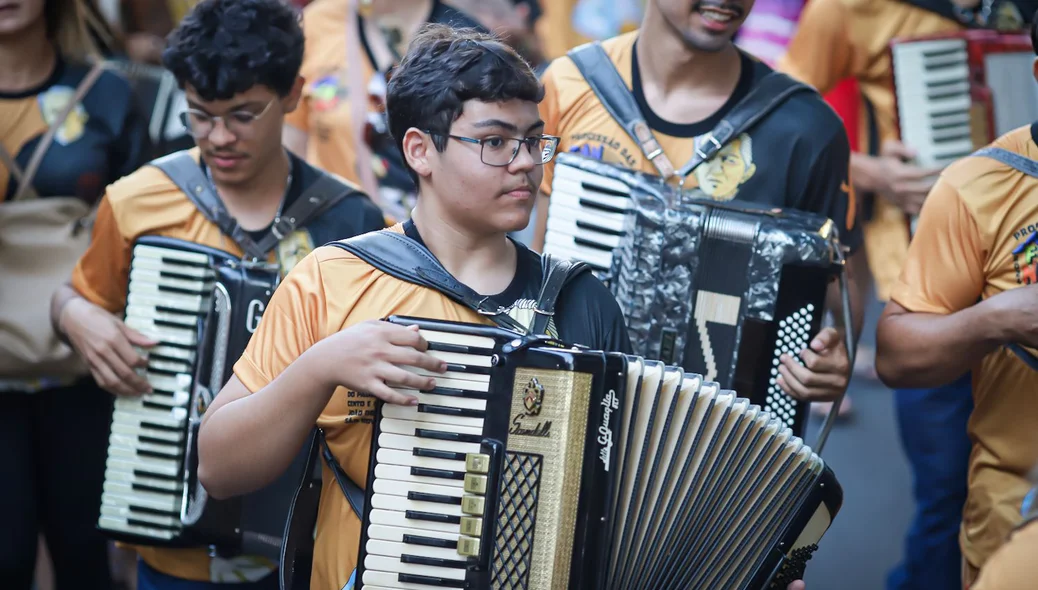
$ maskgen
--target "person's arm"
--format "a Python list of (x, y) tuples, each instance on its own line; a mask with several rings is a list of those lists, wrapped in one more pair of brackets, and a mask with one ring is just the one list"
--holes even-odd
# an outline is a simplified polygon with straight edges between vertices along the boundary
[[(533, 251), (543, 252), (554, 166), (554, 159), (544, 165), (544, 174), (536, 203), (534, 233), (530, 246)], [(550, 65), (542, 77), (545, 93), (544, 98), (539, 105), (540, 115), (545, 124), (545, 134), (558, 136), (561, 132), (559, 125), (560, 116), (557, 95), (554, 80), (554, 70)]]
[(101, 387), (117, 395), (137, 395), (151, 390), (147, 381), (136, 373), (134, 369), (145, 365), (147, 360), (133, 348), (154, 346), (157, 342), (125, 325), (115, 314), (121, 312), (125, 303), (125, 293), (132, 253), (130, 242), (122, 235), (107, 196), (100, 203), (96, 216), (90, 245), (73, 270), (71, 284), (60, 287), (53, 296), (51, 302), (51, 321), (60, 337), (70, 344), (89, 365), (92, 375)]
[(890, 387), (934, 387), (950, 382), (964, 373), (1001, 344), (1011, 340), (1013, 323), (1028, 324), (1027, 305), (1017, 313), (1005, 306), (1022, 292), (1033, 293), (1033, 287), (1021, 288), (976, 304), (985, 283), (985, 255), (987, 248), (975, 218), (962, 201), (957, 190), (941, 179), (927, 199), (901, 275), (893, 290), (891, 298), (878, 323), (877, 334), (876, 369), (881, 380)]
[(853, 153), (851, 161), (853, 178), (856, 189), (864, 193), (876, 193), (892, 203), (909, 215), (918, 214), (927, 195), (933, 187), (941, 168), (923, 168), (909, 162), (916, 156), (914, 151), (897, 140), (887, 140), (880, 148), (879, 155), (875, 156), (859, 153)]
[[(818, 150), (808, 169), (805, 188), (795, 201), (797, 209), (815, 212), (826, 216), (836, 225), (841, 245), (847, 252), (846, 273), (852, 325), (857, 337), (863, 324), (866, 266), (861, 225), (856, 216), (855, 193), (849, 178), (850, 147), (844, 128), (837, 124), (828, 142)], [(847, 386), (852, 368), (845, 340), (846, 327), (843, 320), (843, 303), (839, 283), (832, 283), (826, 292), (827, 306), (834, 316), (835, 325), (822, 329), (799, 355), (802, 364), (789, 355), (782, 355), (777, 383), (786, 393), (801, 400), (818, 401), (830, 401), (842, 394)]]
[(325, 292), (333, 288), (325, 284), (318, 260), (319, 249), (300, 262), (277, 288), (245, 352), (235, 365), (235, 376), (224, 387), (204, 415), (199, 436), (199, 479), (211, 496), (218, 499), (248, 493), (269, 484), (287, 468), (338, 387), (372, 395), (391, 403), (414, 404), (418, 399), (393, 391), (391, 387), (427, 390), (434, 386), (434, 380), (405, 370), (400, 366), (415, 366), (442, 372), (446, 367), (442, 361), (426, 353), (427, 345), (415, 329), (377, 321), (358, 323), (340, 331), (330, 332)]
[(800, 16), (796, 31), (785, 53), (778, 63), (777, 69), (815, 88), (822, 94), (826, 94), (844, 79), (855, 75), (857, 53), (848, 27), (852, 17), (842, 0), (809, 0)]

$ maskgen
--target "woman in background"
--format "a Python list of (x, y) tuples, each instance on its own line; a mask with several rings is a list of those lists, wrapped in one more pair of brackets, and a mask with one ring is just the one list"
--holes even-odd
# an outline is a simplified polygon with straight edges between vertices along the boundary
[[(7, 157), (0, 159), (0, 209), (20, 191), (32, 190), (29, 198), (76, 197), (91, 205), (99, 199), (106, 185), (137, 168), (145, 136), (143, 125), (135, 113), (130, 86), (116, 74), (104, 70), (64, 120), (58, 121), (99, 58), (80, 0), (5, 0), (0, 11), (0, 145)], [(6, 514), (0, 530), (0, 579), (5, 590), (26, 590), (32, 586), (39, 532), (43, 532), (54, 566), (56, 589), (87, 588), (103, 590), (111, 586), (106, 540), (96, 529), (113, 399), (85, 373), (76, 379), (41, 378), (32, 380), (0, 378), (0, 489), (0, 503)], [(57, 130), (31, 182), (18, 182), (43, 136), (53, 124)], [(3, 162), (11, 158), (18, 174)]]

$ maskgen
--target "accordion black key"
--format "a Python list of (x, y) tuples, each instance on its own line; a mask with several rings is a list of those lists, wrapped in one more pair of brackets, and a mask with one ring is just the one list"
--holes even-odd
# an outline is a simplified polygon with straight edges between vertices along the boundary
[(783, 418), (798, 434), (803, 432), (807, 406), (786, 395), (776, 383), (780, 355), (787, 353), (795, 358), (822, 326), (827, 286), (842, 273), (842, 257), (834, 223), (823, 217), (794, 210), (759, 208), (752, 205), (681, 199), (678, 189), (653, 176), (571, 154), (560, 154), (556, 161), (544, 252), (590, 262), (607, 282), (621, 306), (636, 354), (678, 364), (747, 397), (750, 401)]
[(448, 362), (448, 373), (436, 376), (436, 388), (427, 392), (407, 391), (419, 398), (418, 406), (377, 405), (356, 582), (362, 590), (467, 588), (477, 590), (608, 590), (712, 588), (747, 589), (781, 588), (803, 574), (805, 563), (841, 506), (843, 493), (832, 471), (777, 417), (696, 374), (641, 357), (576, 348), (543, 338), (527, 339), (494, 327), (392, 316), (389, 322), (418, 325), (432, 353)]
[(227, 555), (242, 553), (267, 556), (277, 562), (288, 507), (302, 474), (306, 457), (301, 455), (286, 474), (265, 489), (248, 496), (222, 501), (210, 500), (197, 479), (197, 431), (206, 408), (231, 376), (234, 362), (240, 357), (280, 277), (277, 267), (263, 263), (249, 263), (222, 251), (171, 238), (146, 236), (139, 239), (133, 247), (124, 322), (160, 343), (146, 352), (149, 364), (140, 371), (154, 390), (140, 397), (119, 397), (115, 399), (98, 527), (112, 538), (143, 545), (178, 547), (208, 545)]

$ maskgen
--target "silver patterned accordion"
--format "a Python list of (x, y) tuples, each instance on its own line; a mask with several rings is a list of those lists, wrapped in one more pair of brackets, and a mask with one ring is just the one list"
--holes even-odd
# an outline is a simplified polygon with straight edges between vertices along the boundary
[(124, 322), (160, 343), (146, 352), (149, 363), (141, 371), (154, 390), (140, 397), (117, 397), (114, 405), (98, 527), (110, 537), (141, 545), (177, 547), (210, 546), (224, 555), (245, 554), (267, 556), (277, 562), (289, 504), (300, 479), (306, 458), (302, 454), (282, 477), (259, 492), (244, 497), (218, 501), (210, 499), (197, 479), (197, 432), (204, 412), (231, 375), (234, 362), (240, 357), (281, 275), (275, 265), (251, 263), (219, 250), (171, 238), (148, 236), (140, 238), (133, 246)]
[(431, 392), (407, 391), (420, 399), (417, 406), (377, 404), (356, 583), (361, 590), (466, 588), (476, 590), (673, 590), (692, 588), (756, 589), (781, 588), (802, 576), (805, 565), (842, 504), (842, 490), (832, 471), (779, 417), (694, 373), (641, 357), (569, 347), (547, 339), (528, 339), (495, 327), (392, 316), (389, 322), (418, 325), (432, 352), (450, 365)]
[(572, 154), (559, 154), (556, 159), (544, 252), (591, 263), (608, 283), (622, 309), (636, 354), (678, 364), (736, 391), (785, 421), (797, 434), (803, 434), (807, 404), (790, 398), (775, 383), (780, 356), (786, 352), (795, 358), (821, 327), (828, 285), (842, 273), (842, 255), (833, 222), (823, 217), (795, 210), (758, 208), (744, 204), (681, 200), (678, 189), (653, 176)]

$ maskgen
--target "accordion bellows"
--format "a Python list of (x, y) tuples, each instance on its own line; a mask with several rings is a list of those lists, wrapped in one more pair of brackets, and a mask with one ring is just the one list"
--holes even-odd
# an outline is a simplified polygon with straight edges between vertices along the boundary
[(576, 348), (546, 339), (525, 339), (499, 328), (395, 316), (388, 321), (418, 325), (433, 354), (449, 363), (448, 373), (437, 376), (437, 388), (428, 392), (407, 391), (420, 399), (417, 406), (378, 405), (375, 419), (357, 578), (358, 587), (368, 590), (456, 588), (518, 590), (673, 590), (693, 588), (757, 589), (782, 588), (802, 575), (804, 566), (840, 508), (843, 493), (832, 471), (781, 419), (703, 377), (641, 357)]

